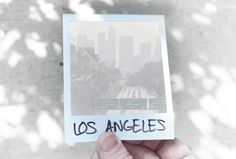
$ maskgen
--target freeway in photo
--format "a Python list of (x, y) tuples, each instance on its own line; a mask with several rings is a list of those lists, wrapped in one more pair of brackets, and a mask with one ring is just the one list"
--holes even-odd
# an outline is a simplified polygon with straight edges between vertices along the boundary
[(160, 97), (155, 93), (151, 93), (144, 89), (146, 88), (129, 86), (123, 83), (123, 87), (119, 90), (117, 94), (111, 98), (103, 98), (99, 100), (98, 108), (106, 111), (105, 115), (106, 114), (121, 114), (119, 113), (126, 114), (149, 113), (157, 112), (166, 112), (165, 103), (165, 99)]
[(124, 85), (120, 92), (117, 94), (116, 98), (147, 98), (145, 99), (150, 98), (155, 98), (158, 96), (152, 95), (149, 93), (144, 89), (140, 87), (133, 87), (125, 85)]

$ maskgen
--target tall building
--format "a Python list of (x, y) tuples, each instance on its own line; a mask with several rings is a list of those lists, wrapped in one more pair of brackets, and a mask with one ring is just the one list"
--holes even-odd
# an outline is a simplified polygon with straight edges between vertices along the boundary
[(105, 33), (99, 33), (97, 36), (97, 53), (99, 57), (99, 58), (102, 62), (106, 62), (107, 60), (107, 56), (106, 58), (107, 54), (108, 50), (107, 51), (107, 46), (106, 42)]
[(134, 51), (134, 42), (133, 37), (129, 36), (120, 36), (119, 39), (119, 64), (118, 66), (124, 74), (126, 74), (133, 71), (132, 68), (132, 62)]
[(140, 58), (141, 62), (140, 60), (141, 65), (142, 65), (151, 61), (151, 43), (147, 42), (144, 42), (140, 44), (140, 54), (139, 52), (140, 56)]
[(115, 66), (116, 64), (116, 33), (114, 27), (110, 26), (108, 30), (108, 38), (107, 45), (109, 49), (108, 48), (109, 52), (108, 52), (109, 54), (109, 61), (110, 65)]
[(160, 61), (162, 56), (161, 55), (161, 45), (160, 41), (156, 40), (156, 42), (153, 49), (152, 58), (151, 56), (152, 62), (159, 62)]
[(116, 64), (116, 37), (115, 30), (111, 25), (108, 29), (107, 33), (107, 37), (105, 33), (99, 33), (97, 36), (97, 52), (99, 56), (101, 61), (110, 66), (115, 66)]
[(86, 34), (80, 34), (78, 37), (78, 42), (77, 46), (78, 48), (85, 47), (93, 47), (94, 49), (95, 45), (95, 41), (94, 40), (90, 40), (88, 39)]

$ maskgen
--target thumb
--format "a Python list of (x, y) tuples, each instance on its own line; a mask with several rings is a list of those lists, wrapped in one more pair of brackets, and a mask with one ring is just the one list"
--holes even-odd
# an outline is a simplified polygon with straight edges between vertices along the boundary
[(96, 145), (96, 149), (97, 155), (99, 159), (133, 159), (133, 158), (129, 153), (121, 141), (115, 134), (111, 133), (103, 133), (98, 139)]

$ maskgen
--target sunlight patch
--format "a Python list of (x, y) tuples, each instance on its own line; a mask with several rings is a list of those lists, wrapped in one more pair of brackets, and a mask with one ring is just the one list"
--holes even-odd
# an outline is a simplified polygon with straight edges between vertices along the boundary
[(215, 139), (215, 138), (208, 136), (204, 136), (199, 139), (199, 145), (195, 150), (196, 155), (200, 158), (215, 159), (220, 159), (224, 158), (231, 159), (235, 158), (236, 154), (236, 148), (227, 144), (228, 145), (223, 144)]
[(13, 68), (16, 66), (17, 66), (18, 63), (22, 60), (23, 60), (23, 56), (17, 52), (15, 51), (13, 52), (12, 52), (8, 60), (8, 65)]
[(26, 134), (25, 135), (24, 137), (26, 141), (29, 145), (30, 147), (30, 149), (33, 153), (34, 152), (39, 149), (40, 144), (42, 141), (42, 140), (38, 133), (34, 132), (30, 132)]
[(25, 87), (25, 91), (30, 95), (36, 95), (37, 93), (37, 87), (33, 85), (29, 86), (28, 85), (26, 89)]
[(1, 36), (3, 36), (0, 40), (0, 49), (1, 51), (0, 56), (0, 60), (2, 60), (6, 58), (7, 58), (7, 53), (12, 46), (13, 46), (15, 42), (21, 38), (21, 33), (17, 30), (12, 30), (8, 32), (7, 32), (5, 36), (3, 35)]
[(1, 139), (12, 138), (20, 134), (24, 131), (23, 126), (22, 128), (21, 123), (27, 112), (26, 106), (22, 104), (18, 105), (6, 106), (1, 106), (0, 109), (0, 141), (3, 140)]
[(6, 90), (4, 86), (2, 85), (0, 85), (0, 105), (4, 105), (8, 104), (8, 99), (6, 95)]
[[(236, 125), (235, 121), (236, 121), (235, 113), (235, 109), (234, 107), (230, 108), (227, 108), (227, 106), (221, 105), (221, 104), (218, 98), (220, 98), (221, 97), (216, 98), (211, 95), (206, 95), (200, 99), (199, 102), (201, 107), (209, 114), (220, 121), (221, 122), (228, 126), (236, 129)], [(233, 112), (229, 113), (230, 109)], [(220, 100), (222, 100), (221, 98)]]
[(110, 6), (114, 5), (114, 4), (113, 0), (101, 0), (104, 2), (108, 5)]
[(216, 80), (209, 78), (203, 78), (202, 83), (203, 81), (203, 86), (206, 90), (210, 91), (213, 90), (213, 89), (217, 84)]
[(88, 14), (93, 14), (94, 12), (93, 8), (90, 6), (88, 5), (90, 4), (80, 4), (80, 1), (82, 0), (69, 0), (69, 8), (76, 13), (81, 14), (79, 15), (86, 16)]
[(54, 50), (57, 55), (61, 54), (62, 50), (61, 46), (55, 41), (52, 43), (52, 46)]
[(196, 75), (201, 76), (199, 77), (203, 77), (206, 75), (206, 71), (202, 68), (204, 67), (202, 67), (198, 64), (194, 62), (190, 62), (189, 67), (190, 71)]
[(57, 148), (59, 145), (63, 143), (63, 134), (62, 130), (60, 126), (55, 119), (50, 116), (48, 112), (44, 111), (41, 111), (38, 117), (37, 124), (39, 131), (41, 137), (46, 141), (47, 141), (49, 147), (53, 149)]
[(7, 123), (12, 125), (13, 126), (21, 125), (20, 124), (24, 116), (26, 115), (27, 111), (26, 106), (23, 104), (18, 104), (20, 105), (4, 106), (0, 107), (0, 120), (3, 121), (7, 122)]
[(205, 3), (204, 7), (203, 8), (203, 12), (207, 14), (212, 14), (217, 12), (217, 9), (215, 5), (211, 3)]
[(29, 19), (30, 19), (40, 22), (42, 21), (42, 19), (39, 12), (36, 7), (32, 6), (29, 8), (29, 13), (30, 11), (29, 15)]
[(58, 20), (60, 19), (58, 14), (57, 11), (56, 11), (54, 6), (53, 3), (48, 3), (44, 0), (37, 0), (37, 2), (39, 6), (41, 11), (44, 13), (45, 17), (46, 17), (51, 20)]
[(230, 71), (231, 74), (234, 80), (236, 80), (236, 69), (234, 68), (233, 67)]
[(184, 82), (181, 76), (177, 74), (171, 74), (172, 89), (173, 92), (176, 92), (183, 91), (185, 88)]
[(226, 81), (230, 81), (232, 80), (228, 71), (224, 68), (220, 66), (214, 65), (210, 65), (209, 69), (213, 76), (214, 76), (223, 81), (228, 82)]
[(206, 16), (202, 14), (198, 13), (193, 13), (191, 16), (193, 20), (201, 24), (206, 25), (211, 25), (212, 23), (209, 17)]
[(0, 41), (1, 41), (3, 37), (4, 39), (5, 33), (4, 31), (0, 29)]
[(12, 1), (13, 0), (0, 0), (0, 3), (10, 4)]
[(38, 33), (32, 32), (34, 33), (32, 33), (29, 35), (27, 37), (25, 41), (26, 45), (29, 50), (33, 51), (33, 52), (35, 55), (36, 56), (40, 58), (45, 58), (47, 55), (47, 49), (46, 51), (47, 44), (44, 42), (40, 41), (40, 37)]
[(178, 28), (174, 28), (170, 30), (171, 33), (173, 37), (176, 41), (182, 42), (184, 40), (183, 35), (180, 31), (181, 30), (176, 29)]
[(193, 123), (198, 129), (200, 131), (204, 134), (206, 135), (210, 133), (211, 133), (213, 127), (213, 123), (211, 119), (208, 114), (207, 114), (204, 112), (200, 110), (196, 110), (198, 111), (190, 111), (188, 114), (188, 115), (190, 119)]
[(14, 101), (16, 103), (21, 103), (25, 102), (25, 97), (23, 93), (22, 92), (14, 91), (11, 96), (12, 101)]
[(224, 110), (227, 115), (231, 120), (231, 122), (236, 121), (236, 115), (235, 117), (236, 111), (236, 102), (235, 98), (236, 92), (236, 83), (232, 82), (222, 84), (217, 90), (216, 93), (216, 97), (221, 105), (223, 110)]

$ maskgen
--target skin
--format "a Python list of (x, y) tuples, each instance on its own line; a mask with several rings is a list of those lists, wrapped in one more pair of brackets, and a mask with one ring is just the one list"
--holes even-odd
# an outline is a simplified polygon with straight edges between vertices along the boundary
[(115, 134), (111, 133), (103, 133), (98, 139), (96, 143), (96, 150), (93, 154), (91, 159), (194, 159), (191, 154), (191, 150), (185, 145), (176, 139), (174, 140), (153, 140), (147, 141), (149, 140), (141, 141), (121, 141)]

